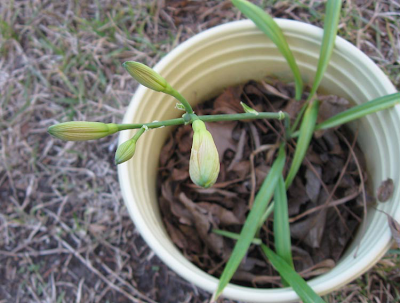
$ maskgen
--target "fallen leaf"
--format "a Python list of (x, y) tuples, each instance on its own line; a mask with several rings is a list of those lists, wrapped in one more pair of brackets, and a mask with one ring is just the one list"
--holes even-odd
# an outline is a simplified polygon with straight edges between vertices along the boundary
[(322, 171), (321, 167), (317, 166), (313, 166), (318, 176), (316, 175), (314, 171), (308, 168), (307, 169), (305, 177), (306, 179), (306, 185), (305, 189), (308, 196), (313, 203), (317, 202), (320, 191), (321, 183), (320, 184), (320, 179)]
[(398, 247), (399, 249), (400, 247), (400, 224), (391, 216), (387, 214), (386, 213), (388, 220), (388, 224), (390, 228), (392, 236)]
[(386, 179), (388, 180), (383, 181), (377, 190), (377, 197), (380, 202), (386, 202), (392, 197), (394, 189), (394, 183), (392, 179), (390, 178)]
[(217, 148), (220, 160), (221, 161), (226, 151), (229, 149), (236, 152), (237, 146), (238, 143), (232, 140), (232, 132), (237, 122), (230, 122), (228, 123), (207, 123), (207, 129), (212, 135)]
[(239, 113), (243, 112), (243, 108), (240, 104), (241, 98), (240, 98), (243, 91), (243, 86), (237, 86), (233, 87), (228, 87), (215, 101), (214, 106), (214, 110), (218, 113), (223, 113), (230, 114)]
[(215, 253), (219, 256), (223, 258), (224, 250), (224, 242), (222, 236), (216, 234), (211, 232), (212, 229), (217, 229), (217, 225), (212, 221), (212, 217), (204, 214), (199, 211), (195, 203), (192, 201), (182, 192), (179, 196), (180, 201), (182, 202), (192, 215), (193, 219), (193, 223), (200, 237), (205, 244)]
[(241, 223), (238, 218), (237, 218), (233, 212), (217, 204), (204, 202), (200, 202), (196, 204), (201, 208), (205, 209), (206, 211), (210, 213), (220, 222), (221, 226), (223, 226), (236, 225)]
[(179, 169), (175, 168), (172, 170), (171, 177), (173, 181), (183, 181), (189, 178), (189, 171), (186, 169)]
[(189, 125), (184, 125), (186, 126), (179, 127), (175, 136), (175, 139), (177, 143), (177, 147), (181, 153), (187, 153), (191, 151), (191, 148), (193, 139), (193, 131), (191, 126)]
[(174, 225), (173, 225), (166, 220), (164, 220), (164, 222), (167, 228), (168, 234), (170, 235), (171, 239), (175, 245), (182, 249), (186, 249), (187, 247), (187, 242), (185, 237), (180, 230), (174, 227)]

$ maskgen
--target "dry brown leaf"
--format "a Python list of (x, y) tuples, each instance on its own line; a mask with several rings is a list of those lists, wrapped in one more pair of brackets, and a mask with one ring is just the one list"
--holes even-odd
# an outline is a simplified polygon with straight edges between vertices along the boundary
[(390, 228), (392, 236), (398, 247), (399, 249), (400, 247), (400, 224), (391, 216), (387, 214), (386, 213), (388, 220), (388, 224)]
[(230, 87), (225, 90), (215, 101), (214, 106), (214, 114), (217, 113), (222, 113), (231, 114), (243, 112), (243, 109), (240, 103), (241, 99), (240, 98), (243, 91), (243, 86), (237, 86), (233, 87)]
[(179, 127), (175, 139), (177, 143), (177, 147), (181, 153), (187, 153), (191, 151), (193, 132), (192, 127), (189, 125), (184, 125), (186, 126)]
[(188, 245), (185, 237), (180, 230), (174, 227), (171, 223), (166, 220), (164, 220), (164, 222), (167, 228), (167, 230), (174, 244), (176, 244), (178, 247), (182, 249), (186, 249)]
[(237, 218), (233, 212), (217, 204), (210, 203), (204, 202), (200, 202), (196, 204), (201, 208), (205, 209), (206, 211), (210, 213), (220, 222), (221, 226), (223, 226), (236, 225), (241, 223), (238, 218)]
[(207, 129), (212, 135), (217, 148), (220, 160), (222, 160), (224, 155), (226, 151), (230, 149), (235, 153), (237, 148), (237, 143), (232, 138), (232, 132), (237, 122), (230, 122), (228, 123), (207, 123)]
[(172, 170), (171, 177), (173, 181), (183, 181), (188, 178), (189, 178), (189, 172), (186, 168), (184, 169), (179, 169), (175, 168)]
[(197, 205), (192, 201), (182, 192), (179, 196), (180, 200), (190, 212), (193, 218), (193, 223), (200, 237), (209, 248), (216, 254), (222, 258), (224, 254), (224, 244), (222, 236), (216, 234), (211, 232), (212, 228), (217, 228), (217, 225), (212, 220), (212, 216), (208, 216), (204, 214), (199, 211)]
[[(305, 176), (306, 180), (306, 187), (305, 185), (306, 192), (308, 196), (313, 203), (317, 202), (320, 191), (321, 185), (320, 181), (320, 177), (322, 173), (322, 169), (318, 166), (314, 166), (315, 172), (314, 171), (308, 168), (307, 168)], [(315, 173), (316, 172), (319, 173), (317, 177)]]
[(383, 181), (377, 190), (377, 197), (380, 202), (386, 202), (392, 197), (394, 189), (394, 183), (392, 179), (390, 178), (386, 179), (388, 180)]
[(160, 154), (160, 166), (162, 167), (166, 166), (167, 163), (169, 159), (170, 160), (172, 155), (175, 151), (175, 141), (171, 136), (163, 147)]

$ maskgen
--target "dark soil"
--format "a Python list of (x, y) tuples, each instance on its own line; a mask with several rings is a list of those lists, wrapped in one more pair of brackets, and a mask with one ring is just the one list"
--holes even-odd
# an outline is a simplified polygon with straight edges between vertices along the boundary
[[(271, 166), (276, 155), (277, 144), (282, 138), (283, 126), (280, 120), (256, 120), (256, 121), (208, 123), (207, 128), (212, 133), (220, 155), (221, 169), (217, 183), (210, 189), (196, 187), (189, 178), (188, 169), (192, 139), (192, 130), (190, 125), (179, 127), (172, 133), (161, 152), (159, 180), (159, 202), (165, 226), (173, 241), (188, 259), (206, 272), (219, 277), (234, 246), (234, 241), (212, 233), (213, 228), (239, 233), (256, 194)], [(367, 204), (375, 200), (365, 193), (366, 172), (365, 161), (355, 141), (357, 137), (342, 128), (315, 133), (306, 157), (297, 176), (288, 191), (288, 201), (293, 257), (296, 269), (306, 279), (322, 274), (334, 267), (348, 245), (360, 223)], [(293, 120), (302, 103), (294, 100), (294, 87), (270, 79), (265, 82), (257, 83), (251, 82), (241, 86), (227, 88), (220, 96), (198, 106), (195, 111), (198, 115), (243, 112), (240, 100), (259, 111), (274, 112), (281, 110), (288, 112)], [(263, 256), (257, 246), (252, 246), (233, 278), (233, 283), (257, 287), (275, 287), (282, 285), (277, 273)], [(349, 101), (333, 96), (318, 96), (323, 101), (320, 107), (319, 120), (323, 120), (347, 108)], [(274, 216), (270, 216), (262, 229), (260, 236), (264, 243), (273, 248), (274, 237), (272, 228)], [(296, 141), (290, 141), (287, 150), (287, 161), (284, 173), (289, 169)]]

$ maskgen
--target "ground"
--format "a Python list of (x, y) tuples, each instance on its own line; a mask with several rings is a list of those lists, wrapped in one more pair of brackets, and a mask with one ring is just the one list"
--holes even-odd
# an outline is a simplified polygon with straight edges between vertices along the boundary
[[(56, 123), (72, 120), (87, 120), (119, 123), (136, 87), (136, 83), (123, 69), (121, 63), (127, 60), (136, 60), (152, 66), (178, 44), (199, 32), (216, 25), (243, 18), (229, 1), (202, 1), (188, 0), (160, 1), (122, 0), (72, 1), (20, 0), (0, 2), (0, 270), (0, 302), (207, 302), (209, 294), (184, 281), (165, 266), (143, 241), (131, 220), (122, 200), (113, 159), (117, 143), (117, 135), (94, 142), (63, 142), (48, 135), (47, 127)], [(339, 34), (365, 52), (390, 78), (396, 87), (400, 90), (400, 5), (397, 0), (379, 1), (352, 0), (344, 3), (339, 26)], [(357, 280), (324, 298), (330, 302), (400, 302), (400, 250), (393, 247), (377, 265)], [(294, 19), (321, 26), (324, 18), (324, 1), (254, 1), (276, 17)]]

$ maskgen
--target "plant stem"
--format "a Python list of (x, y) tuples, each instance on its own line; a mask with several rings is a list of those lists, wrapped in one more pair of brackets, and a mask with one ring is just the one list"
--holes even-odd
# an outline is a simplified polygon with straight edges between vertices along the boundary
[(289, 114), (285, 113), (277, 113), (263, 112), (259, 112), (258, 115), (257, 115), (250, 113), (229, 114), (213, 115), (208, 115), (198, 116), (198, 118), (204, 122), (230, 121), (243, 120), (264, 119), (274, 119), (283, 120)]
[[(261, 112), (257, 115), (250, 113), (229, 114), (213, 115), (208, 115), (198, 116), (196, 117), (204, 122), (232, 121), (243, 120), (266, 119), (276, 119), (280, 120), (285, 119), (285, 127), (288, 123), (289, 117), (287, 113), (283, 112), (275, 113), (265, 112)], [(180, 125), (193, 122), (192, 117), (189, 122), (183, 118), (178, 118), (162, 121), (156, 121), (148, 123), (124, 124), (117, 124), (119, 131), (124, 130), (141, 128), (142, 126), (146, 126), (150, 129), (158, 128), (166, 126)]]
[(169, 120), (161, 121), (156, 121), (148, 123), (125, 124), (117, 124), (119, 131), (123, 130), (132, 129), (137, 129), (143, 127), (141, 126), (146, 126), (150, 129), (159, 128), (167, 126), (180, 125), (185, 123), (184, 119), (182, 118), (178, 118)]
[(180, 101), (185, 108), (185, 109), (188, 114), (192, 114), (194, 113), (192, 108), (188, 101), (176, 90), (172, 88), (171, 89), (171, 90), (167, 92), (166, 93), (174, 97), (179, 101)]
[(146, 131), (146, 127), (141, 127), (136, 133), (133, 137), (132, 140), (134, 140), (136, 142), (142, 134)]

